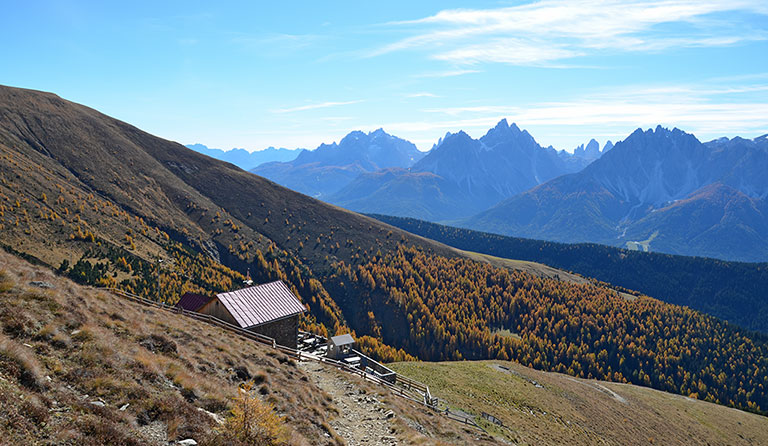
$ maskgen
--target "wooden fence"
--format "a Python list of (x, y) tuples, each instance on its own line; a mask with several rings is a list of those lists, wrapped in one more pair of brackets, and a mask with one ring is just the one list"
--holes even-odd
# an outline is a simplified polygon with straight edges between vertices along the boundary
[(448, 418), (452, 419), (477, 428), (483, 430), (476, 422), (473, 418), (465, 415), (452, 412), (447, 408), (445, 410), (440, 412), (441, 413)]
[(504, 425), (501, 420), (490, 414), (483, 412), (482, 411), (481, 416), (482, 418), (487, 420), (497, 425), (504, 427)]
[[(310, 360), (336, 368), (359, 376), (365, 381), (369, 381), (387, 388), (395, 395), (426, 407), (451, 419), (479, 428), (473, 419), (458, 414), (452, 413), (447, 409), (443, 411), (437, 409), (437, 398), (432, 398), (428, 386), (396, 373), (395, 383), (393, 383), (372, 375), (360, 369), (330, 358), (311, 354), (277, 344), (273, 338), (249, 331), (209, 315), (189, 311), (177, 307), (159, 303), (116, 288), (104, 287), (98, 289), (106, 291), (129, 300), (172, 313), (181, 315), (211, 324), (250, 340), (254, 341), (278, 350), (298, 360)], [(419, 397), (413, 396), (413, 391), (418, 392)]]

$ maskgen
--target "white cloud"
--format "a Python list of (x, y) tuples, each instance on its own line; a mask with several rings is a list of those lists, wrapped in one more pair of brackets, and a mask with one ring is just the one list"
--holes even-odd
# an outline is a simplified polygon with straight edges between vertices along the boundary
[(442, 78), (447, 77), (460, 76), (468, 74), (479, 73), (481, 70), (471, 69), (459, 69), (455, 70), (451, 70), (434, 72), (430, 72), (414, 75), (414, 77), (421, 78)]
[(440, 97), (437, 95), (432, 93), (426, 92), (419, 92), (415, 93), (407, 94), (404, 96), (407, 98), (421, 98), (425, 97), (430, 98), (435, 98)]
[(279, 109), (272, 110), (273, 113), (288, 113), (311, 110), (325, 108), (354, 104), (359, 103), (364, 101), (360, 100), (355, 100), (353, 101), (331, 101), (287, 108)]
[(650, 128), (658, 125), (681, 128), (704, 140), (725, 136), (755, 137), (768, 132), (768, 86), (761, 84), (734, 85), (713, 80), (696, 84), (678, 85), (632, 85), (590, 92), (582, 96), (556, 102), (543, 102), (513, 106), (492, 104), (421, 109), (424, 118), (405, 122), (386, 123), (386, 127), (394, 132), (405, 136), (430, 134), (437, 138), (447, 131), (465, 130), (475, 137), (481, 136), (502, 118), (528, 129), (544, 145), (553, 143), (560, 148), (575, 147), (586, 136), (616, 140), (621, 139), (636, 128)]
[(591, 0), (545, 0), (518, 6), (482, 10), (472, 9), (443, 10), (432, 16), (417, 20), (387, 24), (400, 29), (411, 30), (414, 34), (373, 51), (370, 56), (411, 49), (426, 51), (432, 58), (451, 62), (455, 64), (502, 63), (516, 65), (540, 65), (559, 60), (570, 59), (600, 51), (662, 51), (670, 48), (727, 46), (746, 41), (768, 39), (768, 29), (758, 29), (735, 22), (718, 19), (718, 14), (735, 12), (768, 16), (768, 4), (763, 0), (736, 0), (727, 2), (712, 0), (655, 0), (647, 1)]
[(528, 40), (513, 38), (495, 38), (482, 43), (468, 45), (436, 54), (432, 58), (460, 64), (475, 64), (489, 61), (514, 65), (535, 65), (578, 56), (584, 54), (582, 52), (564, 48), (549, 47), (543, 42), (533, 42)]

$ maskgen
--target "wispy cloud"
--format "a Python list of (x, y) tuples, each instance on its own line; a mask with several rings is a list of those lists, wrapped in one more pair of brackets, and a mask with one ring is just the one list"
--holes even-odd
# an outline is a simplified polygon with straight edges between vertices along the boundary
[(531, 130), (538, 139), (561, 141), (557, 134), (565, 132), (572, 136), (576, 133), (620, 139), (633, 129), (654, 127), (658, 125), (681, 128), (695, 134), (703, 139), (739, 135), (750, 138), (768, 132), (768, 86), (761, 84), (732, 85), (711, 80), (693, 84), (659, 85), (633, 85), (588, 92), (583, 96), (555, 102), (542, 102), (515, 106), (492, 104), (422, 109), (424, 119), (386, 123), (386, 127), (397, 134), (431, 134), (436, 136), (447, 131), (464, 130), (479, 137), (502, 118)]
[(272, 110), (273, 113), (289, 113), (303, 111), (326, 108), (354, 104), (359, 103), (364, 101), (361, 100), (355, 100), (351, 101), (331, 101), (300, 106)]
[(407, 98), (425, 98), (423, 97), (430, 98), (436, 98), (441, 97), (435, 94), (427, 92), (419, 92), (415, 93), (407, 94), (404, 96)]
[(413, 77), (422, 78), (442, 78), (447, 77), (460, 76), (468, 74), (478, 73), (482, 72), (480, 70), (472, 69), (457, 69), (455, 70), (451, 70), (432, 72), (423, 73), (415, 75)]
[(411, 31), (413, 35), (383, 46), (371, 52), (371, 56), (406, 50), (419, 50), (427, 52), (431, 58), (458, 64), (499, 63), (518, 65), (546, 65), (555, 61), (571, 59), (600, 51), (633, 52), (663, 51), (671, 48), (728, 46), (747, 41), (768, 39), (768, 31), (765, 26), (757, 28), (736, 23), (717, 19), (717, 13), (739, 13), (763, 16), (768, 15), (768, 4), (763, 0), (737, 0), (725, 2), (714, 0), (652, 0), (648, 1), (590, 0), (544, 0), (518, 6), (489, 9), (465, 9), (445, 10), (421, 19), (387, 24), (400, 30)]

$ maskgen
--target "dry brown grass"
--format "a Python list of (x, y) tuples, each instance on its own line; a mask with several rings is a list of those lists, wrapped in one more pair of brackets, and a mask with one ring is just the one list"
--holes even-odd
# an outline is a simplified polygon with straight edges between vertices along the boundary
[[(247, 375), (255, 383), (257, 396), (283, 418), (288, 431), (290, 445), (342, 445), (344, 441), (327, 422), (340, 414), (332, 397), (318, 389), (292, 358), (209, 325), (130, 302), (110, 294), (79, 286), (0, 251), (0, 269), (6, 270), (0, 278), (11, 285), (0, 296), (4, 304), (0, 309), (1, 348), (10, 352), (0, 364), (0, 437), (10, 444), (36, 444), (47, 438), (62, 444), (144, 444), (149, 440), (143, 435), (147, 426), (161, 423), (169, 441), (192, 437), (204, 445), (237, 445), (204, 410), (224, 418), (228, 416), (239, 385)], [(407, 444), (441, 444), (442, 439), (454, 444), (472, 443), (475, 432), (464, 432), (461, 426), (439, 418), (435, 427), (424, 437), (406, 423), (398, 436)], [(388, 400), (396, 412), (409, 419), (436, 419), (422, 409), (404, 402), (351, 376), (355, 385)], [(27, 286), (32, 279), (54, 283), (55, 289), (44, 291)], [(22, 384), (19, 372), (10, 373), (10, 369), (27, 372), (29, 385)]]
[[(634, 385), (580, 379), (561, 374), (544, 372), (528, 368), (516, 363), (500, 361), (464, 361), (435, 363), (416, 362), (391, 364), (393, 369), (426, 383), (434, 394), (452, 409), (460, 409), (480, 419), (480, 412), (487, 412), (500, 419), (509, 428), (501, 428), (481, 422), (489, 433), (518, 444), (581, 445), (645, 445), (654, 439), (655, 444), (674, 445), (708, 444), (717, 445), (746, 445), (768, 444), (768, 418), (734, 409)], [(422, 416), (414, 419), (428, 429), (437, 429), (432, 420)]]
[[(112, 295), (80, 287), (0, 251), (0, 283), (5, 284), (0, 295), (4, 303), (0, 308), (0, 401), (0, 437), (12, 444), (31, 444), (50, 436), (66, 444), (144, 444), (141, 427), (153, 422), (163, 422), (168, 439), (196, 438), (202, 444), (217, 444), (220, 429), (214, 419), (199, 408), (226, 418), (240, 381), (235, 369), (242, 368), (269, 385), (269, 394), (278, 412), (286, 416), (286, 426), (296, 444), (333, 444), (333, 440), (324, 436), (322, 425), (327, 413), (312, 411), (309, 407), (320, 406), (323, 397), (283, 354), (268, 356), (271, 351), (211, 326), (132, 303)], [(32, 280), (44, 280), (55, 284), (54, 290), (41, 290), (24, 285)], [(103, 408), (92, 402), (104, 402)]]
[(38, 391), (43, 389), (44, 385), (41, 368), (37, 360), (29, 348), (18, 343), (10, 339), (4, 335), (0, 335), (0, 370), (6, 376), (16, 379), (23, 386), (31, 390)]

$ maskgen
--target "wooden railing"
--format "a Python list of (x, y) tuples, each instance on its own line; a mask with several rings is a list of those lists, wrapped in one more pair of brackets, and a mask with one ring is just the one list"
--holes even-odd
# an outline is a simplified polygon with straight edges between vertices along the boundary
[[(323, 356), (319, 356), (277, 344), (275, 339), (261, 334), (246, 330), (210, 315), (185, 310), (178, 307), (162, 304), (116, 288), (108, 287), (97, 288), (135, 302), (172, 313), (181, 315), (214, 325), (248, 339), (278, 350), (298, 360), (310, 360), (336, 368), (359, 376), (365, 381), (369, 381), (387, 388), (395, 395), (426, 407), (447, 417), (479, 428), (474, 420), (451, 412), (447, 410), (443, 411), (437, 409), (437, 398), (433, 398), (427, 386), (397, 373), (394, 384), (343, 362)], [(406, 392), (416, 390), (420, 398)]]
[(473, 418), (460, 414), (455, 413), (450, 411), (449, 408), (439, 412), (448, 418), (477, 428), (482, 430), (482, 429)]

